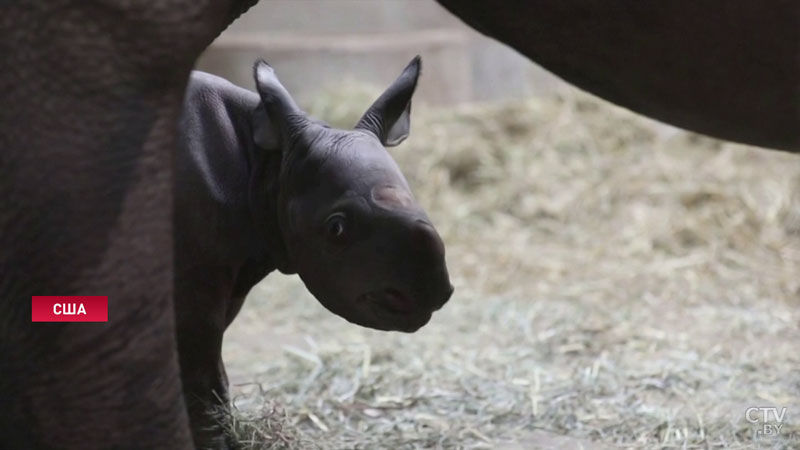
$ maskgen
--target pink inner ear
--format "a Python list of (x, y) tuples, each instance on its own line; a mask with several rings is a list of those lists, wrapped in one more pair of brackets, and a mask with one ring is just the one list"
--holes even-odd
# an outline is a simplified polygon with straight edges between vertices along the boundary
[(373, 188), (372, 191), (372, 199), (375, 204), (386, 209), (405, 208), (410, 208), (414, 204), (413, 199), (408, 191), (402, 188), (390, 185), (386, 185)]

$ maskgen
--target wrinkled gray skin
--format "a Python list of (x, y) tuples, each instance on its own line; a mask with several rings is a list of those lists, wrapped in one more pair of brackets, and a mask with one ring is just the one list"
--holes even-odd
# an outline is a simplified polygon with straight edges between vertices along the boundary
[(179, 348), (184, 385), (196, 446), (203, 448), (226, 448), (212, 408), (227, 399), (227, 383), (220, 352), (224, 331), (237, 314), (250, 288), (275, 268), (286, 274), (297, 273), (323, 306), (351, 322), (376, 329), (413, 332), (428, 322), (432, 314), (449, 299), (453, 291), (445, 264), (443, 243), (422, 208), (417, 204), (402, 173), (384, 147), (400, 144), (409, 133), (411, 99), (421, 69), (417, 56), (365, 114), (353, 130), (334, 129), (308, 118), (297, 106), (266, 62), (257, 63), (254, 71), (258, 95), (212, 75), (194, 71), (190, 79), (180, 126), (180, 145), (176, 169), (176, 298)]
[(719, 138), (800, 153), (800, 6), (796, 0), (725, 1), (715, 0), (667, 1), (617, 0), (508, 0), (501, 2), (481, 0), (436, 0), (471, 27), (508, 45), (563, 79), (594, 94), (644, 115), (678, 126)]
[[(172, 172), (176, 127), (189, 73), (199, 53), (236, 17), (255, 1), (160, 0), (156, 1), (0, 0), (0, 319), (0, 450), (68, 449), (193, 449), (179, 375), (173, 299)], [(32, 295), (104, 295), (109, 297), (109, 323), (31, 323)]]

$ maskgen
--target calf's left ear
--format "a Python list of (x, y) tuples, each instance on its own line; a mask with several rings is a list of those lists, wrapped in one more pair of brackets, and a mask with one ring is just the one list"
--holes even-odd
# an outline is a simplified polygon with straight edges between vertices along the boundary
[(406, 67), (401, 74), (371, 106), (356, 124), (355, 128), (368, 131), (376, 135), (383, 145), (389, 147), (397, 145), (408, 137), (410, 129), (410, 121), (411, 99), (414, 93), (421, 68), (421, 59), (418, 54)]
[(278, 151), (281, 149), (279, 131), (272, 122), (263, 105), (259, 105), (253, 113), (253, 138), (256, 145), (263, 150)]
[(273, 68), (266, 61), (260, 60), (254, 64), (254, 76), (257, 90), (261, 99), (260, 103), (253, 115), (254, 138), (255, 142), (259, 147), (270, 150), (283, 148), (290, 137), (297, 134), (309, 123), (305, 114), (297, 105), (292, 97), (279, 80)]

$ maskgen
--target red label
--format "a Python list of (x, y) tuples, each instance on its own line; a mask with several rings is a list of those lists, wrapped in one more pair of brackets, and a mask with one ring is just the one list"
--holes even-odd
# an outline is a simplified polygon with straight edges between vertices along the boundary
[(32, 322), (108, 322), (108, 296), (32, 296)]

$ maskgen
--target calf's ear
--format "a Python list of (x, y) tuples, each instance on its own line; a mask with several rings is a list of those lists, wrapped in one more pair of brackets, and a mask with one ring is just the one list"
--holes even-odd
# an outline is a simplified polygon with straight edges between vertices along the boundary
[(281, 151), (280, 132), (272, 122), (263, 105), (259, 105), (253, 114), (253, 138), (256, 145), (262, 149), (272, 151)]
[(421, 69), (421, 59), (418, 55), (413, 58), (400, 75), (370, 107), (357, 123), (355, 128), (368, 131), (376, 135), (383, 145), (389, 147), (397, 145), (408, 137), (410, 130), (410, 122), (411, 100), (415, 90)]
[(261, 101), (253, 115), (254, 139), (258, 146), (265, 149), (276, 150), (283, 148), (286, 140), (306, 126), (308, 121), (305, 114), (297, 105), (287, 90), (280, 82), (273, 69), (266, 61), (260, 60), (254, 64), (254, 74), (255, 82)]

